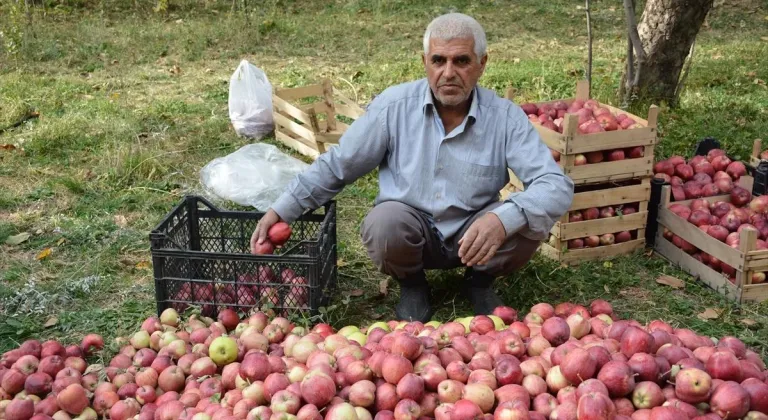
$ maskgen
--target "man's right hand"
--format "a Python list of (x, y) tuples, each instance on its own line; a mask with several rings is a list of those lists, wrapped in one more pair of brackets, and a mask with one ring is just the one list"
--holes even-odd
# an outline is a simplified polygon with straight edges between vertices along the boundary
[(270, 208), (266, 213), (259, 221), (253, 233), (250, 242), (251, 250), (252, 254), (257, 244), (262, 244), (266, 240), (269, 229), (275, 224), (281, 220), (278, 214)]

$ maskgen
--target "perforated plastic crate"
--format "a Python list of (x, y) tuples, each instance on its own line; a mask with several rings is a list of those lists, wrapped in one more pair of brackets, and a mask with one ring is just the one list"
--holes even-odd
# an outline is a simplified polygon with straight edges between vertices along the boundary
[(328, 304), (330, 292), (335, 286), (337, 277), (336, 252), (336, 207), (333, 201), (291, 224), (292, 232), (290, 240), (271, 255), (251, 255), (250, 250), (250, 238), (258, 221), (265, 213), (257, 212), (220, 210), (207, 200), (198, 196), (186, 196), (157, 226), (150, 234), (158, 314), (170, 306), (182, 312), (192, 306), (200, 307), (203, 315), (216, 317), (220, 309), (228, 307), (247, 314), (251, 309), (273, 310), (282, 316), (316, 314), (319, 308)]

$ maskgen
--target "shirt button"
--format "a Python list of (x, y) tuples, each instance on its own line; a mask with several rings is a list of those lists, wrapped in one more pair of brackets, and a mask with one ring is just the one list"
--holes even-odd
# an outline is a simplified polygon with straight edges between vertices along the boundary
[(436, 199), (439, 199), (440, 198), (440, 194), (438, 192), (435, 196)]

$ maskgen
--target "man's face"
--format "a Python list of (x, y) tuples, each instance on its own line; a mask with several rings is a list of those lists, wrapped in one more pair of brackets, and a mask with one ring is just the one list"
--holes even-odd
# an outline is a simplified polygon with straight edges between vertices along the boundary
[(432, 38), (429, 44), (429, 53), (423, 56), (425, 68), (430, 86), (435, 97), (442, 105), (451, 106), (456, 106), (468, 99), (478, 80), (484, 72), (487, 55), (479, 59), (474, 52), (474, 40), (470, 38), (462, 39), (444, 40)]

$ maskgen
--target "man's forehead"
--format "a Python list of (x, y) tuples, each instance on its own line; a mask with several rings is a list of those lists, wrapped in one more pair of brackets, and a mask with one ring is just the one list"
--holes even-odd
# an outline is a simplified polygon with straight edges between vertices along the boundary
[(473, 55), (474, 51), (474, 40), (471, 38), (460, 38), (449, 40), (444, 40), (435, 38), (431, 38), (429, 45), (429, 55), (438, 55), (446, 57), (452, 57), (464, 55)]

